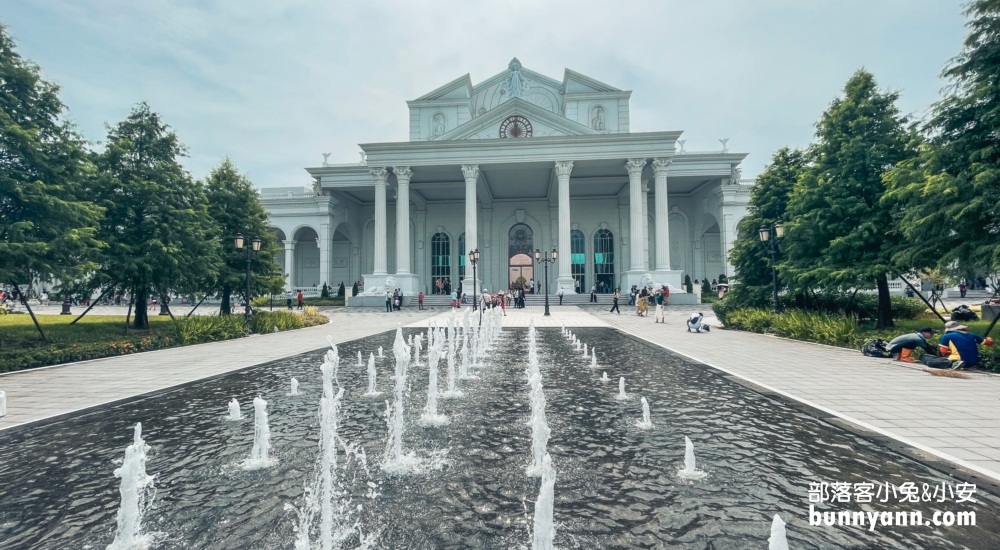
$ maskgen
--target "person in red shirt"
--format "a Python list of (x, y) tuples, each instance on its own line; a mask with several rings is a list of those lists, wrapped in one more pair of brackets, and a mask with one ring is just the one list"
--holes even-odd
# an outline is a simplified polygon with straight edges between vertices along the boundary
[(303, 309), (304, 301), (304, 295), (301, 289), (299, 289), (297, 295), (298, 309), (301, 310)]
[(424, 298), (424, 294), (421, 290), (418, 294), (418, 310), (423, 310)]

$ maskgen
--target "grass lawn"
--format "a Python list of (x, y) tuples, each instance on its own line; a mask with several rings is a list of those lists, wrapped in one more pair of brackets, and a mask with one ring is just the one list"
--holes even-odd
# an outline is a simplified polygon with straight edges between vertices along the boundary
[[(37, 318), (49, 342), (43, 342), (29, 314), (0, 315), (0, 372), (9, 372), (42, 366), (114, 356), (245, 336), (246, 326), (242, 316), (194, 316), (189, 319), (178, 316), (176, 323), (168, 316), (150, 315), (149, 320), (150, 330), (125, 329), (125, 316), (88, 315), (74, 325), (69, 324), (76, 316), (38, 315)], [(286, 330), (324, 323), (328, 320), (310, 308), (306, 315), (281, 311), (270, 313), (262, 311), (254, 319), (259, 331)]]

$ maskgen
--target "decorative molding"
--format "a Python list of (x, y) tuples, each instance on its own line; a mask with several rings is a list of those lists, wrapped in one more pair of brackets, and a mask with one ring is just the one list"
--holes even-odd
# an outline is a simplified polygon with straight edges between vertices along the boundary
[(666, 175), (670, 165), (673, 163), (672, 159), (666, 158), (655, 158), (652, 162), (652, 168), (654, 173), (654, 177), (658, 177), (661, 175)]
[(515, 217), (518, 223), (523, 223), (525, 218), (526, 213), (524, 209), (516, 209), (515, 212)]
[(642, 159), (628, 159), (626, 163), (625, 162), (625, 167), (628, 172), (630, 176), (637, 176), (641, 173), (645, 166), (646, 161), (643, 157)]
[(557, 176), (563, 177), (564, 176), (568, 177), (571, 173), (574, 165), (573, 161), (556, 161), (555, 164), (555, 169)]
[(380, 184), (383, 185), (387, 184), (388, 176), (388, 172), (385, 168), (379, 167), (369, 169), (369, 172), (371, 175), (375, 184), (378, 185)]
[(407, 166), (396, 166), (392, 168), (392, 170), (396, 177), (398, 183), (409, 183), (412, 176), (412, 170)]
[(466, 180), (477, 180), (480, 172), (478, 164), (464, 164), (460, 166)]

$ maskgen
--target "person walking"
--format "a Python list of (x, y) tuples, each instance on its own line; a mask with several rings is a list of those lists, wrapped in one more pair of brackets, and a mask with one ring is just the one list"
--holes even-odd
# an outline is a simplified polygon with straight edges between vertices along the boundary
[(612, 298), (613, 298), (613, 305), (609, 313), (617, 312), (617, 314), (621, 314), (619, 307), (619, 301), (621, 297), (620, 288), (616, 288)]
[(963, 280), (958, 286), (960, 292), (960, 296), (961, 298), (965, 298), (967, 294), (967, 290), (968, 288), (965, 282)]
[(418, 293), (418, 310), (422, 310), (424, 309), (423, 304), (424, 306), (424, 294), (422, 290)]
[(559, 298), (559, 305), (563, 305), (564, 289), (561, 285), (557, 293)]
[(293, 298), (293, 294), (291, 290), (290, 289), (285, 292), (285, 296), (286, 304), (288, 310), (292, 310), (293, 308), (293, 303), (292, 305)]
[(597, 285), (593, 284), (591, 289), (590, 296), (590, 302), (593, 303), (597, 303)]
[(299, 289), (297, 294), (298, 310), (303, 310), (304, 302), (304, 295), (301, 289)]

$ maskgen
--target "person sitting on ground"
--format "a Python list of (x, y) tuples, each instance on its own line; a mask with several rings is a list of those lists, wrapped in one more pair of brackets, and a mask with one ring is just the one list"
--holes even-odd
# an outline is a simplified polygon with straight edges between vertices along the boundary
[(687, 321), (687, 331), (692, 333), (692, 330), (699, 333), (703, 331), (710, 332), (710, 326), (703, 322), (704, 314), (700, 312), (698, 313), (693, 313)]
[(948, 353), (947, 358), (951, 363), (951, 369), (974, 368), (979, 366), (980, 359), (978, 345), (992, 346), (993, 342), (992, 338), (985, 339), (977, 334), (968, 332), (968, 328), (964, 325), (958, 325), (952, 330), (947, 330), (941, 337), (938, 343), (943, 354)]
[(922, 348), (931, 355), (937, 355), (937, 351), (928, 341), (935, 331), (929, 327), (925, 327), (914, 333), (905, 334), (897, 337), (890, 341), (887, 351), (897, 360), (903, 362), (914, 363), (918, 362), (912, 356), (913, 351), (918, 347)]

